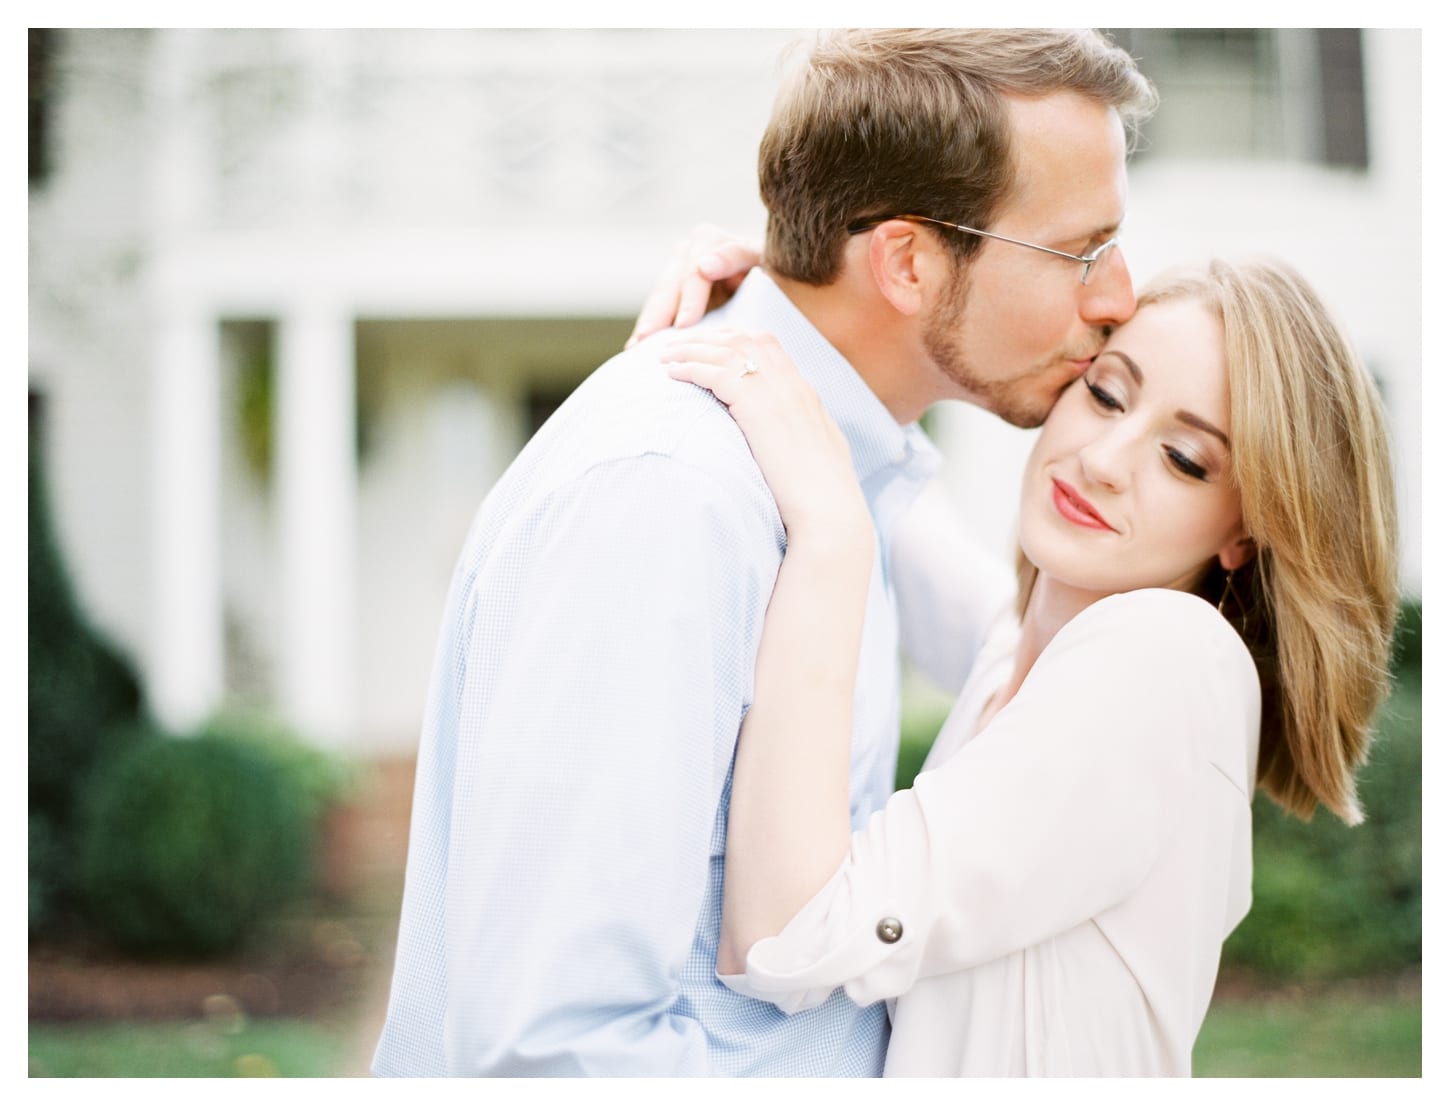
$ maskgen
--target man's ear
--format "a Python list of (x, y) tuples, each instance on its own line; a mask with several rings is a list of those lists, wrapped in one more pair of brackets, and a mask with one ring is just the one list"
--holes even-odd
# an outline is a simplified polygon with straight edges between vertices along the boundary
[(934, 268), (933, 259), (942, 252), (920, 225), (906, 220), (895, 219), (883, 222), (872, 229), (868, 243), (868, 256), (871, 273), (883, 298), (902, 314), (908, 316), (916, 315), (928, 301), (928, 283)]
[(1257, 547), (1252, 538), (1242, 537), (1234, 540), (1223, 547), (1218, 553), (1219, 564), (1226, 570), (1233, 571), (1249, 563), (1257, 555)]

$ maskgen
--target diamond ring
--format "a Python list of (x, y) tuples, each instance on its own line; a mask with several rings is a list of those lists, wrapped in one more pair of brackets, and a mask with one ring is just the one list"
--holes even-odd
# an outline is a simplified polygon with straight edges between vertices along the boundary
[(752, 360), (746, 358), (738, 376), (741, 378), (761, 371), (759, 365)]

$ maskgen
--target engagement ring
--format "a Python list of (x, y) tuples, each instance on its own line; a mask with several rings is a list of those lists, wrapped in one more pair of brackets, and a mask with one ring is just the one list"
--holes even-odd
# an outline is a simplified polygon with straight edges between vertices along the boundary
[(760, 366), (752, 360), (746, 359), (738, 377), (742, 378), (748, 375), (760, 372)]

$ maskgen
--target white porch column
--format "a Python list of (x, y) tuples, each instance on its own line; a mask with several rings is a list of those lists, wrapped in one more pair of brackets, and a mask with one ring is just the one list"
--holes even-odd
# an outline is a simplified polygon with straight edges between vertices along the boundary
[(154, 327), (152, 391), (152, 596), (154, 616), (147, 659), (147, 689), (151, 707), (163, 724), (179, 729), (191, 728), (219, 705), (223, 692), (224, 639), (220, 575), (220, 352), (217, 319), (207, 304), (188, 292), (195, 282), (188, 270), (188, 250), (201, 221), (206, 191), (205, 123), (194, 93), (194, 57), (200, 42), (197, 32), (158, 31), (151, 89), (157, 120), (151, 166), (151, 224), (154, 253), (147, 276), (148, 308)]
[(149, 676), (150, 705), (164, 725), (183, 730), (198, 724), (219, 705), (223, 692), (224, 643), (220, 575), (219, 453), (220, 449), (219, 377), (219, 333), (215, 319), (181, 306), (159, 317), (154, 359), (154, 581), (156, 619)]
[(294, 303), (279, 325), (275, 422), (277, 437), (276, 487), (281, 552), (282, 611), (278, 677), (281, 706), (288, 720), (305, 738), (336, 747), (354, 738), (356, 729), (356, 546), (355, 359), (352, 316), (338, 304), (323, 298)]
[[(1386, 261), (1411, 274), (1419, 270), (1428, 244), (1433, 241), (1433, 212), (1422, 221), (1424, 187), (1421, 130), (1426, 105), (1422, 103), (1421, 30), (1365, 29), (1363, 35), (1372, 174), (1377, 191), (1374, 212), (1378, 236), (1391, 236), (1405, 244), (1400, 255)], [(1423, 586), (1422, 459), (1439, 455), (1439, 447), (1422, 448), (1422, 429), (1427, 408), (1422, 375), (1423, 358), (1422, 335), (1431, 331), (1422, 325), (1422, 296), (1416, 294), (1385, 297), (1375, 305), (1381, 336), (1370, 367), (1387, 378), (1401, 545), (1402, 587), (1418, 596)]]

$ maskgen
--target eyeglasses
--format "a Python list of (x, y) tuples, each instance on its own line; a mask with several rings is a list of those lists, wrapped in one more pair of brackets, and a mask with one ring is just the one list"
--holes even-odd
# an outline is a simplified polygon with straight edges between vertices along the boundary
[(1083, 267), (1080, 283), (1086, 285), (1091, 275), (1094, 265), (1119, 243), (1119, 238), (1115, 236), (1086, 255), (1078, 255), (993, 233), (928, 217), (913, 215), (898, 215), (856, 221), (848, 225), (847, 232), (851, 235), (861, 233), (892, 219), (934, 224), (970, 234), (1000, 240), (1051, 254), (1081, 263)]

